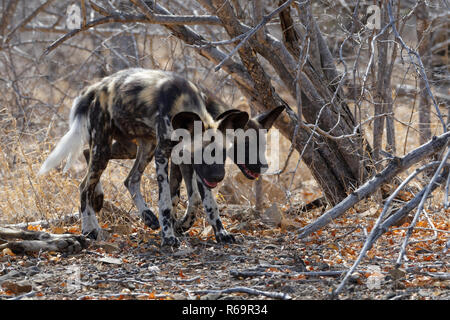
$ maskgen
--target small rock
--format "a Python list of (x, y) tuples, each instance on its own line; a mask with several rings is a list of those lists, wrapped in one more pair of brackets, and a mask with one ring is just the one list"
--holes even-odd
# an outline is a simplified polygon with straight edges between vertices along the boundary
[(97, 260), (97, 261), (105, 263), (112, 264), (121, 265), (122, 263), (123, 262), (119, 259), (110, 257), (102, 257), (98, 259)]
[(154, 265), (152, 266), (150, 266), (146, 269), (149, 271), (154, 274), (156, 274), (160, 272), (160, 268), (158, 266)]
[(289, 285), (285, 285), (280, 287), (280, 291), (284, 293), (295, 293), (295, 289), (291, 286)]
[(214, 293), (209, 293), (200, 297), (200, 300), (217, 300), (221, 295), (222, 294)]
[(32, 266), (27, 268), (26, 272), (28, 276), (32, 276), (37, 274), (41, 272), (41, 271), (38, 267), (34, 266)]

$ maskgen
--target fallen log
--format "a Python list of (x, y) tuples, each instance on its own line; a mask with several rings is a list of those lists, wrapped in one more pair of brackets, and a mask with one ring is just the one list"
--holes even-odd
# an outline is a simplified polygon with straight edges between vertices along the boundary
[(440, 136), (436, 137), (423, 145), (415, 149), (403, 157), (401, 158), (393, 157), (385, 169), (384, 169), (360, 187), (331, 209), (326, 212), (314, 222), (300, 229), (299, 230), (298, 238), (301, 239), (324, 227), (337, 218), (343, 215), (350, 208), (360, 201), (366, 198), (378, 190), (381, 185), (390, 180), (413, 165), (437, 152), (447, 145), (450, 132), (446, 132)]
[(32, 231), (10, 228), (0, 227), (0, 239), (4, 240), (0, 246), (0, 250), (8, 248), (15, 254), (23, 254), (36, 253), (42, 251), (53, 251), (71, 254), (78, 253), (83, 249), (87, 248), (89, 244), (89, 240), (82, 235), (68, 234), (54, 234), (38, 231)]

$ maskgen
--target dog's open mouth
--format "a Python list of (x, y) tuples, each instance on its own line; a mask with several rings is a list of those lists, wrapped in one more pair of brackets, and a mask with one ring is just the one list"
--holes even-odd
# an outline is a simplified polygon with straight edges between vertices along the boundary
[(204, 184), (209, 188), (211, 188), (211, 189), (216, 187), (218, 183), (219, 182), (211, 182), (207, 180), (204, 178), (202, 178)]
[(240, 167), (242, 172), (245, 174), (247, 178), (252, 179), (256, 179), (258, 178), (260, 174), (252, 171), (245, 166), (245, 164), (239, 164), (239, 168)]

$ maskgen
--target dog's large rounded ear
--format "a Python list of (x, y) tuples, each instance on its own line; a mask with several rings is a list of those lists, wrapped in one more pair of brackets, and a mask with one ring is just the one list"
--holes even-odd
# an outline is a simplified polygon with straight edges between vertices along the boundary
[(191, 131), (189, 132), (193, 132), (195, 122), (198, 121), (201, 123), (203, 130), (203, 123), (200, 118), (196, 113), (190, 112), (179, 112), (172, 118), (171, 122), (174, 130), (179, 129), (185, 129)]
[(286, 106), (282, 105), (277, 107), (270, 111), (257, 115), (254, 119), (261, 124), (264, 129), (270, 129), (274, 123), (281, 113), (285, 110), (285, 107)]
[(230, 110), (228, 110), (223, 113), (215, 119), (220, 121), (220, 122), (218, 129), (224, 132), (227, 129), (234, 129), (232, 130), (240, 129), (244, 129), (249, 119), (249, 116), (247, 112), (234, 109)]
[(222, 113), (214, 119), (217, 121), (221, 120), (227, 116), (233, 113), (241, 113), (242, 111), (238, 109), (232, 109), (228, 110)]

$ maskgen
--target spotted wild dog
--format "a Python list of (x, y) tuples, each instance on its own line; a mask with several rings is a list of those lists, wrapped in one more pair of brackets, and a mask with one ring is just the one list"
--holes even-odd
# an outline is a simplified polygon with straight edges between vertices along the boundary
[[(44, 174), (67, 158), (64, 170), (68, 170), (87, 142), (90, 150), (84, 155), (88, 161), (88, 170), (80, 186), (80, 214), (83, 233), (96, 240), (101, 230), (95, 214), (101, 210), (103, 203), (103, 191), (99, 182), (101, 175), (110, 159), (129, 158), (130, 150), (136, 140), (135, 161), (125, 183), (146, 225), (153, 229), (158, 229), (161, 225), (162, 245), (176, 246), (180, 243), (174, 232), (175, 219), (172, 213), (172, 204), (168, 173), (169, 161), (174, 144), (170, 137), (174, 130), (183, 129), (194, 135), (195, 123), (201, 123), (202, 132), (208, 130), (220, 136), (225, 134), (226, 130), (244, 128), (249, 119), (247, 112), (229, 112), (215, 120), (206, 109), (206, 98), (193, 83), (174, 73), (164, 71), (140, 69), (136, 68), (119, 71), (86, 88), (75, 100), (70, 113), (69, 130), (63, 137), (41, 167), (39, 174)], [(221, 222), (217, 206), (211, 208), (215, 203), (212, 199), (211, 189), (225, 177), (224, 161), (223, 157), (219, 162), (207, 163), (201, 159), (200, 163), (187, 164), (195, 174), (197, 183), (203, 190), (203, 204), (208, 214), (207, 219), (212, 226), (218, 242), (234, 242), (234, 237), (225, 230)], [(159, 193), (159, 218), (148, 208), (140, 191), (141, 176), (154, 155)], [(211, 141), (202, 141), (199, 147), (201, 155), (204, 148), (213, 146), (213, 150), (225, 149), (225, 144), (218, 144), (226, 139), (215, 139)], [(193, 142), (197, 137), (193, 136)]]
[[(245, 126), (243, 130), (244, 132), (243, 139), (239, 140), (240, 137), (235, 135), (232, 141), (233, 142), (228, 154), (239, 168), (246, 178), (253, 180), (256, 179), (267, 170), (268, 163), (265, 157), (266, 143), (266, 134), (285, 107), (279, 106), (270, 111), (258, 115), (250, 119)], [(204, 188), (202, 184), (196, 183), (195, 174), (191, 167), (183, 164), (177, 166), (172, 162), (170, 168), (170, 184), (173, 206), (176, 207), (180, 196), (180, 188), (181, 180), (184, 179), (188, 197), (188, 206), (182, 218), (176, 221), (175, 229), (179, 235), (191, 228), (200, 209), (201, 200), (211, 204), (205, 208), (207, 215), (212, 217), (216, 215), (217, 207), (214, 197)], [(211, 99), (207, 99), (206, 107), (212, 117), (218, 120), (230, 114), (239, 113), (239, 110), (229, 108), (225, 105)], [(246, 135), (246, 133), (256, 133), (253, 135)], [(253, 159), (251, 155), (256, 155)]]
[[(216, 201), (209, 188), (203, 186), (209, 182), (204, 182), (198, 181), (196, 172), (191, 165), (183, 164), (178, 165), (171, 161), (169, 173), (170, 179), (170, 186), (173, 208), (176, 208), (179, 200), (181, 181), (184, 179), (188, 197), (188, 203), (187, 208), (183, 216), (175, 222), (175, 231), (179, 235), (190, 229), (201, 209), (202, 201), (210, 222), (220, 216), (219, 211)], [(245, 176), (249, 179), (257, 179), (260, 174), (264, 173), (268, 166), (265, 156), (266, 145), (265, 134), (255, 134), (255, 136), (245, 136), (245, 141), (238, 141), (238, 136), (232, 139), (232, 146), (227, 152)], [(280, 106), (270, 111), (256, 115), (247, 122), (243, 130), (246, 132), (252, 131), (258, 133), (261, 131), (265, 133), (270, 129), (285, 107)], [(240, 115), (241, 110), (233, 109), (205, 95), (206, 109), (212, 117), (218, 121), (222, 118), (230, 114)], [(121, 152), (117, 154), (119, 159), (132, 159), (136, 158), (137, 150), (137, 145), (133, 142), (129, 140), (129, 144), (121, 146)], [(239, 160), (238, 152), (241, 145), (243, 148), (243, 159)], [(84, 154), (87, 162), (89, 162), (89, 149), (85, 149)], [(255, 154), (256, 158), (252, 162), (251, 154)], [(219, 218), (215, 225), (222, 225)], [(257, 140), (253, 144), (248, 140), (253, 139)], [(251, 146), (258, 148), (252, 152)], [(211, 185), (208, 187), (213, 187), (216, 185)]]

